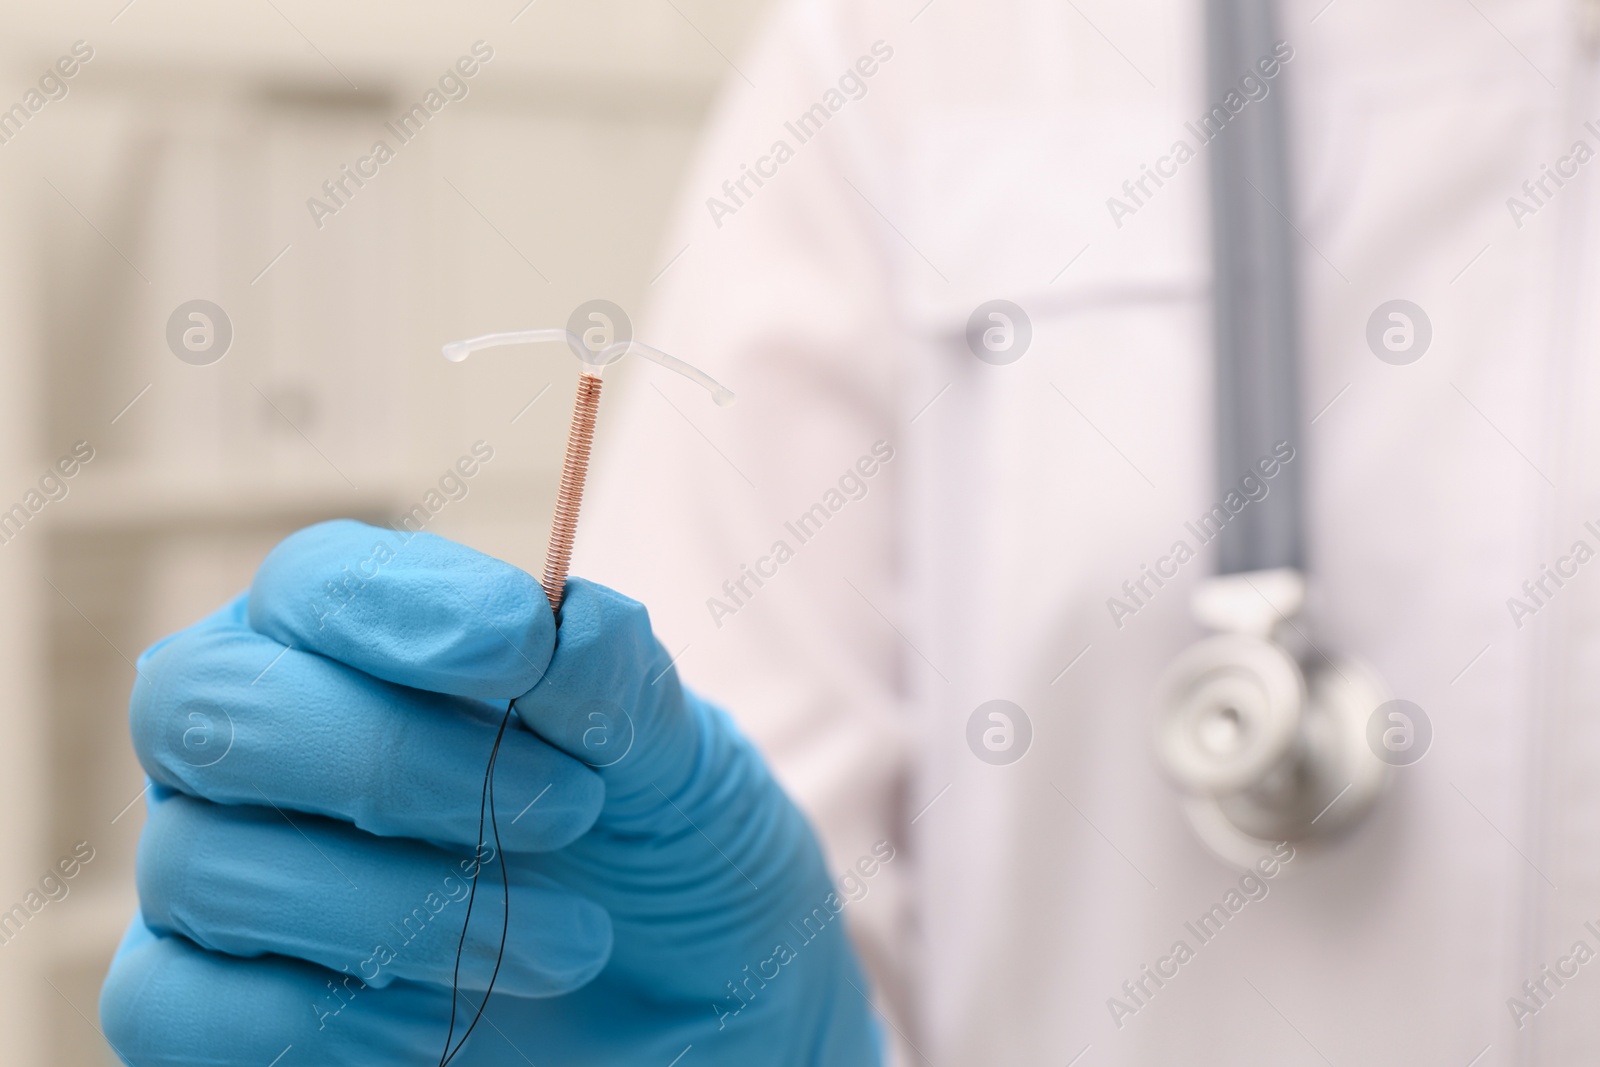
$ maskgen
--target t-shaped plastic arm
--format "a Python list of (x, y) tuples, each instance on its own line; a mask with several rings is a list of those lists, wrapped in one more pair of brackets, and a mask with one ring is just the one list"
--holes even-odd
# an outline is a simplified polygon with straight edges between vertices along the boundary
[(595, 350), (567, 330), (552, 328), (496, 333), (446, 344), (442, 351), (446, 360), (462, 362), (473, 352), (485, 348), (549, 341), (566, 341), (582, 363), (562, 471), (542, 583), (558, 622), (584, 487), (597, 414), (604, 368), (630, 352), (675, 371), (705, 388), (719, 406), (733, 403), (735, 395), (704, 372), (666, 353), (635, 341), (619, 341)]

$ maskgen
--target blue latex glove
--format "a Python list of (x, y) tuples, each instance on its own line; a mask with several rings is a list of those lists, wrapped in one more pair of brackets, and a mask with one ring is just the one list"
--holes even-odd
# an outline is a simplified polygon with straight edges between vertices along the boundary
[[(266, 558), (248, 594), (143, 654), (130, 708), (135, 749), (153, 784), (137, 868), (142, 908), (114, 959), (100, 1001), (105, 1035), (127, 1064), (292, 1066), (333, 1064), (436, 1065), (451, 1015), (451, 980), (472, 872), (482, 865), (456, 1005), (458, 1038), (481, 1002), (500, 941), (502, 872), (511, 880), (506, 956), (484, 1017), (454, 1062), (463, 1066), (877, 1064), (878, 1036), (832, 887), (809, 827), (726, 716), (683, 689), (640, 604), (580, 579), (568, 584), (559, 636), (539, 583), (516, 568), (430, 534), (408, 535), (341, 520), (291, 535)], [(503, 738), (494, 783), (502, 852), (478, 846), (483, 772), (509, 698), (517, 709)]]

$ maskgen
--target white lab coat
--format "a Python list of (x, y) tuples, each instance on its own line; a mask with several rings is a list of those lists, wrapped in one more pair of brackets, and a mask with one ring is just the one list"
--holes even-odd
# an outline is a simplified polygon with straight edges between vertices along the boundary
[[(714, 409), (690, 385), (641, 370), (602, 430), (602, 461), (580, 544), (578, 570), (645, 600), (686, 681), (730, 708), (815, 823), (837, 872), (888, 839), (898, 851), (848, 913), (907, 1064), (1572, 1064), (1593, 1062), (1600, 965), (1571, 958), (1576, 941), (1600, 953), (1600, 562), (1587, 563), (1520, 619), (1507, 603), (1580, 540), (1600, 550), (1600, 468), (1596, 302), (1600, 159), (1533, 204), (1521, 188), (1583, 141), (1600, 150), (1593, 53), (1567, 2), (1392, 3), (1292, 0), (1279, 28), (1296, 53), (1273, 86), (1290, 94), (1304, 342), (1303, 398), (1313, 641), (1363, 657), (1432, 719), (1434, 742), (1351, 836), (1320, 854), (1304, 849), (1206, 944), (1187, 928), (1239, 879), (1195, 842), (1149, 752), (1151, 682), (1170, 657), (1200, 635), (1187, 596), (1214, 564), (1208, 548), (1119, 627), (1107, 605), (1213, 503), (1205, 150), (1116, 223), (1107, 204), (1205, 113), (1200, 4), (1188, 1), (789, 2), (733, 74), (684, 196), (642, 337), (705, 368), (740, 393), (734, 408)], [(971, 310), (996, 296), (1023, 306), (1035, 333), (1025, 357), (1004, 367), (978, 361), (962, 340)], [(1395, 297), (1416, 301), (1432, 320), (1431, 349), (1407, 367), (1380, 362), (1364, 339), (1370, 313)], [(995, 697), (1017, 702), (1032, 721), (1032, 749), (1009, 767), (984, 764), (967, 747), (968, 716)], [(880, 440), (894, 455), (802, 545), (789, 526)], [(880, 41), (893, 52), (803, 145), (789, 126)], [(1521, 987), (1546, 965), (1578, 973), (1531, 1000)], [(723, 586), (757, 564), (771, 576), (734, 598)], [(1178, 974), (1128, 996), (1147, 963)], [(771, 175), (729, 198), (743, 163)], [(1194, 958), (1159, 964), (1182, 939)], [(783, 540), (794, 558), (761, 562)]]

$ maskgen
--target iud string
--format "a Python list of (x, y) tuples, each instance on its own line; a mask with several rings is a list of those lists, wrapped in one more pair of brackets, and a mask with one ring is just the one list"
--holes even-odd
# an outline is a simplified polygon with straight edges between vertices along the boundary
[[(450, 1022), (438, 1067), (446, 1067), (460, 1050), (482, 1017), (495, 984), (503, 959), (509, 926), (509, 872), (505, 863), (495, 815), (493, 781), (499, 750), (511, 716), (514, 702), (508, 700), (508, 706), (500, 724), (485, 771), (483, 792), (480, 801), (480, 814), (476, 859), (462, 931), (458, 943), (453, 972)], [(495, 860), (499, 862), (502, 874), (503, 898), (503, 918), (500, 944), (491, 978), (471, 1022), (455, 1046), (451, 1047), (456, 1023), (461, 963), (479, 879), (484, 865), (483, 854), (484, 844), (483, 825), (486, 808), (494, 839)]]

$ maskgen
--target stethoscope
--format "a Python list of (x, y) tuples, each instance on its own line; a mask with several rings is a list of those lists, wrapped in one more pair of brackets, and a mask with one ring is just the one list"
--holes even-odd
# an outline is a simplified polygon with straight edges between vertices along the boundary
[[(1213, 634), (1181, 653), (1157, 682), (1154, 748), (1159, 765), (1183, 793), (1182, 810), (1202, 842), (1222, 859), (1248, 866), (1279, 841), (1328, 841), (1360, 820), (1385, 788), (1388, 767), (1366, 745), (1367, 720), (1387, 695), (1370, 668), (1315, 644), (1301, 615), (1307, 593), (1299, 449), (1303, 440), (1298, 392), (1296, 294), (1281, 86), (1233, 115), (1225, 130), (1209, 144), (1212, 185), (1216, 454), (1219, 501), (1236, 494), (1216, 515), (1219, 573), (1198, 586), (1192, 602), (1195, 615)], [(1257, 59), (1275, 46), (1271, 0), (1206, 0), (1208, 83), (1211, 98), (1220, 101)], [(1270, 493), (1233, 511), (1244, 475), (1260, 478), (1271, 468)], [(1286, 449), (1297, 458), (1275, 463)]]

